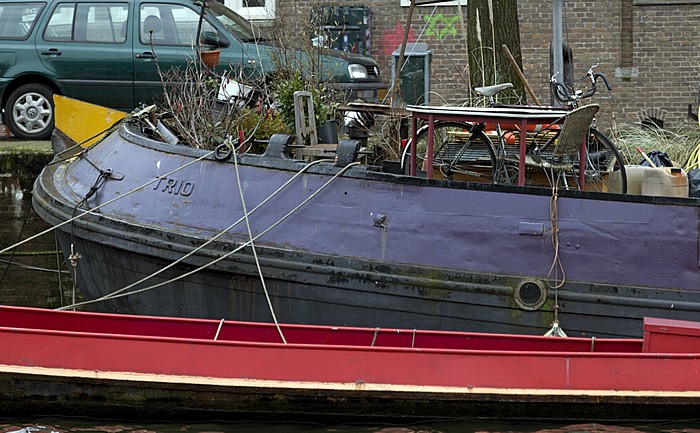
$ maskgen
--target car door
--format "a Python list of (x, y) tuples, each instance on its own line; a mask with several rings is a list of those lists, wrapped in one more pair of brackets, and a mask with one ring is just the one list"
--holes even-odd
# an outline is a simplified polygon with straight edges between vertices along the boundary
[[(149, 104), (163, 92), (163, 83), (183, 78), (182, 73), (174, 72), (174, 68), (183, 71), (188, 64), (193, 65), (196, 58), (195, 40), (199, 23), (199, 11), (189, 5), (172, 3), (152, 2), (144, 2), (139, 5), (138, 16), (138, 33), (135, 38), (135, 94), (137, 102)], [(202, 24), (202, 32), (217, 32), (205, 19)]]
[(36, 45), (37, 52), (44, 67), (54, 74), (64, 95), (97, 104), (118, 109), (130, 110), (134, 107), (133, 82), (133, 58), (131, 40), (127, 37), (130, 8), (129, 2), (123, 1), (92, 0), (87, 2), (64, 1), (56, 3), (42, 33), (37, 36)]
[(3, 79), (5, 87), (9, 82), (11, 77), (25, 73), (44, 73), (43, 68), (34, 61), (30, 65), (20, 60), (27, 59), (35, 60), (34, 35), (36, 34), (35, 27), (39, 25), (42, 10), (47, 6), (42, 2), (13, 2), (0, 4), (0, 75)]

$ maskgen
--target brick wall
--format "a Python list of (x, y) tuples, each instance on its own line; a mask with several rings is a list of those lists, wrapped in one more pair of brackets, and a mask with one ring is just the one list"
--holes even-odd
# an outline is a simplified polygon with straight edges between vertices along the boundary
[[(687, 104), (696, 102), (699, 84), (700, 52), (696, 47), (700, 37), (700, 5), (669, 2), (646, 2), (642, 0), (620, 0), (609, 2), (564, 1), (564, 41), (569, 43), (574, 53), (574, 79), (582, 79), (590, 65), (600, 62), (599, 70), (609, 78), (614, 91), (601, 90), (594, 100), (602, 105), (599, 124), (604, 128), (609, 127), (615, 119), (619, 123), (637, 122), (647, 113), (663, 119), (666, 127), (672, 129), (695, 127), (686, 120)], [(433, 103), (457, 103), (465, 97), (465, 80), (460, 76), (466, 64), (465, 46), (456, 6), (439, 6), (435, 10), (431, 7), (416, 7), (411, 28), (411, 39), (428, 43), (433, 52), (432, 77)], [(307, 16), (310, 7), (319, 4), (368, 6), (371, 10), (372, 57), (378, 60), (387, 81), (391, 78), (391, 53), (400, 43), (408, 8), (400, 6), (400, 0), (336, 1), (291, 0), (277, 3), (278, 17)], [(552, 1), (520, 0), (518, 4), (524, 73), (540, 100), (548, 102), (549, 43), (551, 39)]]

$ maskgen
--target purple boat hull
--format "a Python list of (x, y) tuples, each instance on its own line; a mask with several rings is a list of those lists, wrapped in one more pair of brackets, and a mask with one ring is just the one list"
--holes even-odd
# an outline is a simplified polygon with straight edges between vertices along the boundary
[[(79, 216), (61, 227), (59, 239), (67, 256), (72, 248), (82, 256), (77, 263), (77, 285), (88, 301), (116, 293), (111, 299), (92, 304), (91, 309), (129, 313), (260, 321), (271, 321), (273, 311), (280, 322), (294, 323), (440, 329), (541, 334), (552, 325), (556, 302), (561, 325), (569, 335), (638, 336), (643, 316), (693, 320), (700, 311), (700, 200), (691, 198), (645, 197), (562, 190), (556, 202), (557, 220), (553, 226), (550, 190), (422, 179), (383, 172), (380, 167), (358, 165), (347, 168), (327, 161), (311, 166), (273, 152), (218, 160), (204, 151), (169, 145), (143, 137), (128, 124), (76, 159), (55, 163), (46, 168), (35, 184), (34, 207), (47, 222), (57, 225)], [(252, 235), (257, 261), (249, 244)]]

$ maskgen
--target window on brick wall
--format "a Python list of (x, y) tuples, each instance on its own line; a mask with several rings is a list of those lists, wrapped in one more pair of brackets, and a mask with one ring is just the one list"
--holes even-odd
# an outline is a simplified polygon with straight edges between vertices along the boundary
[[(458, 1), (450, 1), (448, 2), (436, 3), (421, 5), (422, 6), (430, 6), (432, 7), (437, 5), (438, 6), (454, 6), (458, 4)], [(410, 6), (410, 0), (400, 0), (401, 4), (401, 6), (405, 7)], [(466, 6), (468, 0), (459, 0), (459, 3), (464, 6)]]
[(275, 18), (275, 0), (225, 0), (226, 5), (245, 18), (251, 20), (270, 20)]

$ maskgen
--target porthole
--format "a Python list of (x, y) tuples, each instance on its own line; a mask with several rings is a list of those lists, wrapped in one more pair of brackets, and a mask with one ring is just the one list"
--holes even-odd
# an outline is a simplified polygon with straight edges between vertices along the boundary
[(540, 309), (544, 304), (547, 298), (547, 291), (543, 283), (538, 280), (529, 279), (521, 281), (514, 291), (514, 298), (517, 305), (524, 310), (532, 311)]

